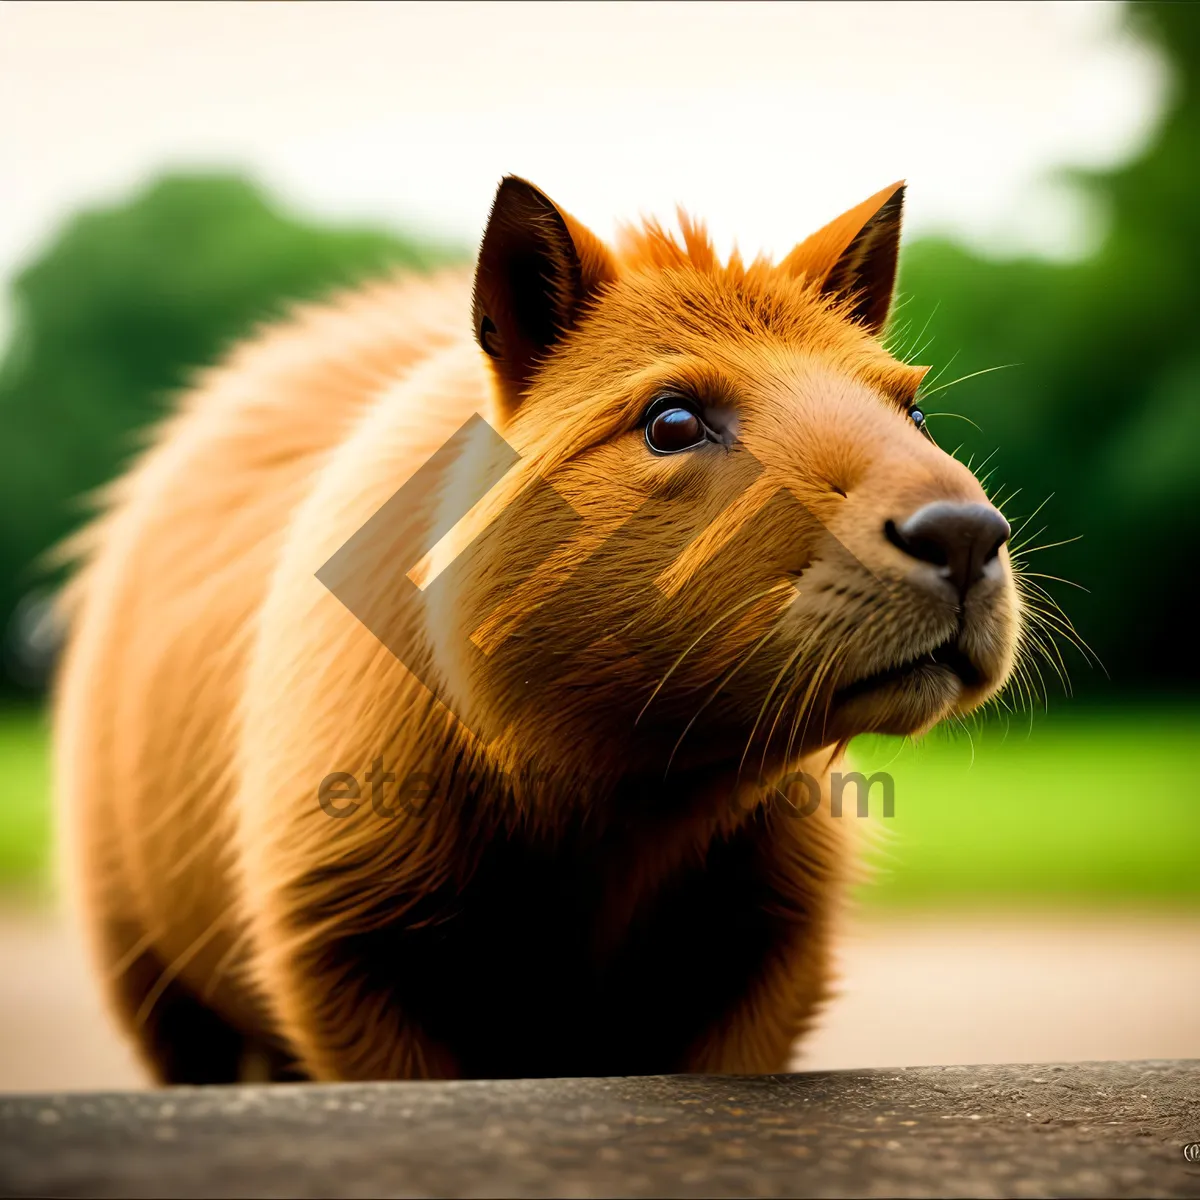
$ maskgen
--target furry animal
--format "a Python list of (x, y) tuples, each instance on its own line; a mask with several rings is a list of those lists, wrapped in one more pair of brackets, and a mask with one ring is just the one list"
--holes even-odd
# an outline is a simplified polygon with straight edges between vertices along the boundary
[(57, 702), (57, 772), (81, 909), (111, 1006), (159, 1081), (207, 1082), (258, 1076), (339, 1080), (781, 1070), (828, 989), (830, 936), (852, 862), (850, 820), (832, 815), (831, 782), (849, 737), (868, 730), (915, 734), (992, 696), (1010, 672), (1021, 619), (1000, 516), (968, 469), (931, 442), (917, 404), (923, 369), (895, 360), (878, 341), (892, 300), (904, 187), (888, 187), (805, 240), (780, 262), (719, 260), (702, 228), (681, 215), (681, 238), (650, 222), (606, 245), (529, 183), (511, 176), (500, 183), (472, 279), (459, 272), (378, 284), (297, 315), (240, 346), (187, 396), (85, 536)]

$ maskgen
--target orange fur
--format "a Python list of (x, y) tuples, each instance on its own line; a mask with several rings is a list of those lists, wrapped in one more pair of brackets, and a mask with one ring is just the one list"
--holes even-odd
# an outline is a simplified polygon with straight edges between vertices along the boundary
[[(57, 769), (85, 915), (113, 1007), (161, 1080), (235, 1079), (251, 1045), (267, 1049), (275, 1072), (325, 1079), (780, 1069), (827, 992), (829, 932), (850, 865), (848, 823), (828, 813), (829, 776), (848, 737), (867, 728), (914, 733), (984, 700), (1008, 675), (1019, 614), (1009, 575), (963, 615), (907, 586), (903, 557), (879, 533), (885, 519), (937, 498), (982, 500), (979, 483), (907, 419), (924, 370), (895, 361), (874, 338), (891, 294), (901, 193), (893, 186), (812, 237), (782, 263), (719, 261), (701, 225), (681, 218), (682, 242), (650, 223), (609, 248), (525, 183), (505, 180), (480, 255), (472, 343), (470, 281), (461, 273), (375, 285), (260, 333), (201, 381), (119, 489), (87, 540), (57, 704)], [(411, 612), (394, 599), (442, 505), (454, 514), (491, 452), (478, 441), (446, 468), (432, 497), (376, 536), (358, 564), (374, 627), (416, 649), (420, 681), (314, 575), (474, 413), (489, 420), (522, 457), (412, 571), (445, 601)], [(662, 459), (647, 452), (639, 422), (648, 402), (668, 387), (737, 414), (737, 444)], [(320, 781), (338, 771), (365, 781), (378, 763), (401, 779), (420, 771), (429, 795), (422, 811), (383, 816), (368, 803), (334, 819), (317, 803)], [(934, 677), (840, 700), (845, 683), (899, 664), (944, 638), (959, 619), (979, 680), (973, 687)], [(800, 767), (819, 781), (826, 802), (800, 820), (784, 779)]]

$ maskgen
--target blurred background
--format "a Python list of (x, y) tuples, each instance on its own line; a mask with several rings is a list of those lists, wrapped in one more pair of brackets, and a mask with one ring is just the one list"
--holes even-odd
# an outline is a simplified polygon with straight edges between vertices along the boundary
[(422, 271), (471, 257), (498, 177), (511, 171), (531, 178), (603, 236), (639, 212), (671, 219), (676, 201), (708, 220), (720, 247), (781, 255), (808, 232), (894, 178), (908, 178), (908, 218), (892, 344), (909, 359), (933, 364), (926, 402), (935, 438), (981, 468), (1026, 545), (1045, 653), (1000, 710), (918, 743), (867, 738), (853, 748), (860, 762), (896, 776), (896, 815), (875, 832), (873, 881), (861, 890), (843, 948), (843, 993), (797, 1063), (820, 1067), (1200, 1055), (1200, 806), (1193, 769), (1200, 730), (1200, 641), (1193, 620), (1200, 492), (1200, 6), (1185, 4), (334, 4), (318, 3), (5, 3), (0, 16), (0, 782), (0, 1089), (116, 1086), (136, 1082), (136, 1070), (100, 1013), (56, 884), (44, 706), (58, 639), (49, 601), (59, 581), (42, 556), (87, 516), (86, 494), (114, 476), (197, 368), (293, 302), (398, 267)]

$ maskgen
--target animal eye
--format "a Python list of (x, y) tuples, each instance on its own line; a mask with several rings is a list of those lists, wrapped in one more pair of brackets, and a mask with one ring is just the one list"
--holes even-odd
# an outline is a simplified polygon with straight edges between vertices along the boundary
[(660, 397), (647, 411), (644, 428), (646, 443), (653, 452), (660, 455), (673, 454), (693, 448), (709, 438), (707, 427), (698, 415), (680, 396)]
[(909, 409), (909, 414), (911, 419), (918, 429), (923, 429), (926, 419), (924, 412), (918, 408)]

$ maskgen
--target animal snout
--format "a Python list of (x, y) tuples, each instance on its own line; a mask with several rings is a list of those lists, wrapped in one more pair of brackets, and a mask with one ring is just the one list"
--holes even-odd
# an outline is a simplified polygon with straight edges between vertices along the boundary
[(961, 598), (982, 577), (988, 564), (994, 560), (1011, 532), (1008, 522), (994, 506), (981, 502), (936, 501), (923, 506), (899, 524), (889, 519), (885, 525), (885, 534), (892, 543), (910, 557), (932, 565), (939, 575), (954, 586)]

